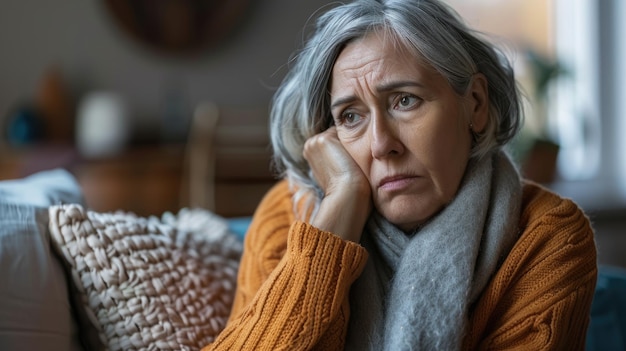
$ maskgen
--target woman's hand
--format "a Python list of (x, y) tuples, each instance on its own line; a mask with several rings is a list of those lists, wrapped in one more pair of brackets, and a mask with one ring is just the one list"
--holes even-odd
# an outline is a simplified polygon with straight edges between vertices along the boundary
[(315, 179), (325, 193), (316, 216), (312, 219), (311, 224), (323, 230), (329, 231), (345, 239), (358, 242), (372, 207), (371, 192), (369, 181), (356, 163), (344, 148), (338, 138), (336, 128), (334, 126), (308, 139), (304, 146), (303, 156), (308, 161)]

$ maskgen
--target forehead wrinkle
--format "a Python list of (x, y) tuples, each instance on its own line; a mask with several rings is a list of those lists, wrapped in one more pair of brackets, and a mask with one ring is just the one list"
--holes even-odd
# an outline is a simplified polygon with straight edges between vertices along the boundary
[[(357, 59), (357, 63), (353, 64), (349, 62), (343, 65), (336, 65), (333, 74), (333, 84), (336, 88), (337, 78), (342, 78), (342, 85), (337, 89), (341, 92), (333, 94), (331, 88), (331, 98), (338, 96), (336, 100), (331, 102), (331, 108), (357, 100), (357, 95), (363, 96), (367, 90), (374, 95), (381, 90), (379, 86), (371, 86), (372, 81), (380, 86), (381, 81), (386, 80), (387, 76), (384, 61), (382, 57), (378, 56), (370, 60)], [(342, 95), (342, 91), (350, 91), (344, 98)], [(356, 55), (352, 55), (347, 57), (341, 58), (342, 60), (349, 59)]]
[[(372, 33), (352, 42), (345, 47), (339, 55), (332, 70), (331, 84), (331, 108), (355, 101), (358, 95), (363, 95), (367, 90), (374, 96), (388, 91), (400, 86), (415, 85), (423, 85), (411, 78), (409, 83), (405, 74), (400, 76), (389, 74), (390, 71), (394, 73), (394, 67), (410, 67), (417, 64), (410, 52), (400, 45), (395, 45), (379, 33)], [(338, 79), (342, 81), (340, 86), (336, 85)], [(335, 88), (334, 95), (332, 89)]]

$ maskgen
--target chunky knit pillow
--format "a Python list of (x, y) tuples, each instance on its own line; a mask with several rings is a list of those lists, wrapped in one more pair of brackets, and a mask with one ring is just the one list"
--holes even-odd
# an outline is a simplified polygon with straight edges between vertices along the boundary
[(79, 302), (79, 314), (86, 315), (107, 350), (153, 349), (164, 350), (196, 350), (211, 342), (225, 325), (233, 299), (241, 247), (240, 241), (229, 231), (225, 221), (212, 213), (202, 210), (183, 210), (176, 215), (168, 213), (160, 219), (155, 217), (145, 218), (129, 213), (99, 213), (86, 210), (79, 205), (72, 204), (49, 207), (51, 238), (69, 271)]

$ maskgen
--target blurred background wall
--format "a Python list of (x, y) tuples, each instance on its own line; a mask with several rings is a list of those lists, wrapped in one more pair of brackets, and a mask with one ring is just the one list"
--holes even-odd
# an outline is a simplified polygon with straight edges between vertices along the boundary
[(0, 120), (5, 119), (17, 105), (36, 99), (45, 78), (54, 69), (60, 74), (72, 102), (78, 104), (85, 94), (92, 91), (113, 91), (121, 95), (128, 103), (131, 117), (139, 132), (155, 129), (166, 108), (166, 102), (174, 96), (180, 99), (181, 109), (189, 110), (200, 101), (211, 100), (221, 104), (243, 106), (266, 106), (275, 88), (284, 74), (284, 67), (290, 55), (302, 40), (304, 24), (313, 12), (328, 2), (327, 0), (293, 1), (289, 0), (271, 0), (251, 1), (244, 18), (226, 40), (216, 46), (191, 55), (162, 54), (138, 43), (125, 34), (116, 23), (101, 0), (69, 0), (58, 2), (39, 0), (5, 0), (0, 6)]

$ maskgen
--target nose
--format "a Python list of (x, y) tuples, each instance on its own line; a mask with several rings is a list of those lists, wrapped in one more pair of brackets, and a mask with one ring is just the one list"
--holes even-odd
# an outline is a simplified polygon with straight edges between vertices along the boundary
[(397, 123), (394, 122), (393, 119), (384, 112), (375, 112), (372, 116), (372, 123), (370, 126), (370, 138), (372, 157), (378, 159), (397, 155), (401, 155), (404, 151), (404, 146), (399, 136), (399, 131)]

